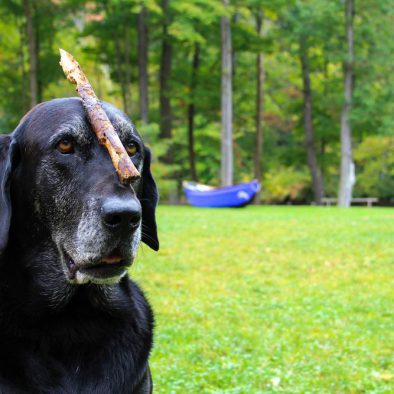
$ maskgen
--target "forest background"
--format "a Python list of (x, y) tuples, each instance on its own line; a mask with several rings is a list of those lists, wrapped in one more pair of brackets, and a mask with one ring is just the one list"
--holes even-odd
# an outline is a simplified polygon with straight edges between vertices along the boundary
[[(73, 87), (66, 82), (59, 65), (58, 47), (62, 47), (72, 53), (82, 65), (99, 97), (120, 107), (130, 116), (154, 153), (153, 171), (159, 183), (162, 201), (178, 202), (182, 199), (181, 186), (183, 180), (193, 180), (213, 185), (220, 185), (221, 145), (222, 22), (225, 17), (230, 23), (233, 114), (232, 120), (235, 184), (258, 177), (262, 184), (261, 201), (265, 203), (319, 203), (322, 196), (337, 197), (341, 163), (341, 120), (344, 115), (346, 74), (351, 67), (351, 102), (345, 115), (351, 130), (352, 154), (356, 179), (352, 196), (378, 197), (383, 204), (394, 204), (394, 8), (391, 0), (355, 0), (351, 14), (354, 49), (349, 59), (347, 0), (230, 0), (111, 0), (93, 1), (71, 0), (0, 0), (0, 132), (9, 134), (16, 126), (20, 118), (36, 103), (58, 97), (73, 96)], [(319, 192), (314, 177), (320, 177)]]

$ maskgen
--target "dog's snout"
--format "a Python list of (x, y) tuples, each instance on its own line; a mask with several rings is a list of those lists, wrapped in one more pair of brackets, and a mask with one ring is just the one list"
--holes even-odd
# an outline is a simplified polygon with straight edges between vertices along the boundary
[(137, 227), (140, 222), (141, 218), (141, 207), (139, 203), (134, 199), (126, 199), (112, 198), (106, 200), (103, 204), (101, 210), (103, 223), (109, 228), (113, 230), (117, 230), (133, 228)]

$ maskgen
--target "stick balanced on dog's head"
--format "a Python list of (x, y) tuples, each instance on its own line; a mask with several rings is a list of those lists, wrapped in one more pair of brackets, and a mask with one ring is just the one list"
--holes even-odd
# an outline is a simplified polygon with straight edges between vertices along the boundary
[(107, 115), (103, 109), (87, 78), (83, 72), (79, 64), (72, 55), (60, 48), (60, 64), (69, 82), (78, 86), (76, 89), (81, 99), (90, 123), (100, 143), (106, 147), (109, 153), (120, 180), (124, 185), (140, 178), (140, 174), (134, 165), (125, 149)]

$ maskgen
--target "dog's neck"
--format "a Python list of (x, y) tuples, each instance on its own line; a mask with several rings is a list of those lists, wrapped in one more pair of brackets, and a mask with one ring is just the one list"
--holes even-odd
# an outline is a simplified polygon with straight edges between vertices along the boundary
[[(90, 339), (98, 340), (107, 336), (108, 327), (115, 323), (120, 326), (132, 326), (136, 316), (136, 308), (135, 303), (145, 302), (145, 300), (135, 300), (129, 297), (131, 293), (130, 288), (135, 285), (126, 277), (122, 278), (121, 283), (114, 285), (73, 285), (64, 280), (55, 282), (56, 286), (54, 289), (51, 276), (35, 278), (31, 275), (30, 267), (25, 268), (23, 272), (11, 269), (3, 276), (4, 264), (0, 272), (0, 278), (8, 277), (13, 279), (6, 283), (0, 279), (0, 334), (28, 340), (40, 340), (47, 335), (55, 343), (60, 346), (64, 335), (71, 335), (68, 343), (83, 344), (87, 341), (86, 333), (91, 333)], [(21, 261), (6, 260), (6, 264), (17, 266), (25, 262)], [(43, 332), (42, 326), (46, 326), (46, 331)], [(30, 263), (34, 266), (34, 260)], [(91, 327), (97, 327), (93, 331)]]

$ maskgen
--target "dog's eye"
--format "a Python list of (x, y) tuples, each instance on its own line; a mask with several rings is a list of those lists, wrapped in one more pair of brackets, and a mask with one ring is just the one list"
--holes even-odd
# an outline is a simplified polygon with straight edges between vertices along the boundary
[(126, 146), (126, 150), (129, 155), (132, 156), (137, 152), (137, 147), (135, 143), (131, 142), (129, 142)]
[(57, 147), (58, 151), (64, 154), (74, 153), (74, 145), (72, 141), (67, 139), (62, 139), (57, 145)]

